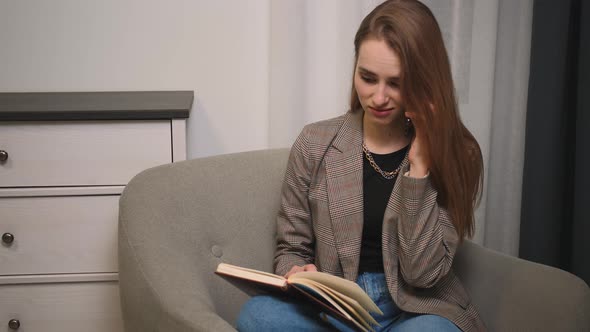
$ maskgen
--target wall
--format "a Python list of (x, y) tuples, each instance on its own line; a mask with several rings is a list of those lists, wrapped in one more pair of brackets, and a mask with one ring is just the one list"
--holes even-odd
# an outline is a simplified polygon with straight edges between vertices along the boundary
[[(0, 0), (0, 91), (194, 90), (196, 98), (188, 126), (188, 158), (258, 149), (290, 146), (303, 125), (346, 112), (351, 81), (354, 33), (360, 21), (381, 0), (172, 0), (166, 1)], [(495, 227), (485, 244), (515, 255), (517, 246), (522, 166), (523, 123), (526, 101), (531, 0), (423, 0), (431, 7), (441, 26), (451, 61), (463, 120), (479, 141), (483, 151), (486, 174), (484, 197), (476, 213), (476, 242), (483, 243), (486, 228)], [(502, 78), (496, 82), (495, 76), (499, 71)], [(494, 220), (486, 226), (485, 218)]]
[[(194, 157), (264, 148), (289, 146), (304, 124), (340, 114), (347, 108), (353, 54), (352, 41), (355, 30), (363, 16), (380, 1), (347, 0), (297, 1), (284, 0), (152, 1), (90, 1), (86, 0), (24, 1), (2, 0), (0, 4), (0, 78), (0, 91), (98, 91), (121, 90), (195, 90), (196, 101), (189, 124), (189, 157)], [(474, 55), (477, 70), (468, 70), (472, 63), (464, 49), (471, 50), (471, 40), (466, 41), (459, 28), (455, 41), (447, 35), (447, 42), (463, 41), (451, 51), (463, 66), (455, 66), (462, 75), (488, 76), (493, 67), (493, 52), (485, 53), (494, 42), (496, 1), (475, 0), (476, 14), (481, 16), (477, 34), (484, 37), (473, 41), (483, 44), (473, 48), (483, 53)], [(474, 0), (427, 1), (442, 19), (441, 24), (448, 35), (453, 32), (450, 23), (466, 17), (455, 26), (470, 28)], [(478, 104), (477, 112), (466, 112), (466, 119), (483, 138), (487, 136), (487, 128), (475, 128), (487, 111), (489, 86), (485, 84), (474, 84), (470, 90), (459, 88), (464, 100), (469, 100), (469, 90)], [(458, 80), (458, 87), (468, 86), (469, 80)], [(471, 30), (467, 30), (467, 38), (471, 38)]]
[(189, 157), (264, 148), (268, 143), (268, 94), (269, 2), (232, 0), (200, 1), (105, 0), (97, 1), (80, 0), (26, 1), (0, 0), (0, 92), (51, 91), (172, 90), (195, 90), (196, 101), (189, 125)]

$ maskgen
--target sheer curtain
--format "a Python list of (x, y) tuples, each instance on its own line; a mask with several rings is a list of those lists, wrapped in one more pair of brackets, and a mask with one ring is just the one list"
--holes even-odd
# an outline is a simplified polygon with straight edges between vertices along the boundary
[[(378, 0), (306, 0), (300, 1), (279, 0), (271, 1), (270, 52), (270, 99), (269, 108), (270, 130), (270, 143), (272, 147), (289, 145), (294, 139), (303, 125), (309, 122), (338, 115), (346, 111), (350, 90), (354, 56), (353, 41), (355, 32), (363, 17), (382, 1)], [(468, 104), (470, 97), (470, 82), (473, 27), (475, 0), (431, 0), (425, 2), (433, 11), (439, 21), (449, 53), (459, 99), (462, 104)], [(475, 31), (492, 40), (496, 27), (494, 17), (485, 18), (489, 29)], [(497, 6), (489, 6), (482, 1), (483, 7), (490, 7), (493, 16)], [(493, 61), (493, 53), (487, 59), (489, 70)]]
[[(462, 118), (478, 140), (482, 148), (486, 169), (486, 181), (482, 201), (476, 213), (477, 225), (474, 241), (512, 255), (517, 255), (523, 152), (524, 124), (526, 105), (532, 0), (513, 1), (507, 0), (430, 0), (423, 2), (430, 7), (440, 24), (451, 62)], [(381, 1), (345, 0), (271, 0), (269, 94), (269, 147), (285, 147), (290, 145), (305, 124), (339, 115), (347, 111), (353, 67), (353, 38), (361, 19)]]

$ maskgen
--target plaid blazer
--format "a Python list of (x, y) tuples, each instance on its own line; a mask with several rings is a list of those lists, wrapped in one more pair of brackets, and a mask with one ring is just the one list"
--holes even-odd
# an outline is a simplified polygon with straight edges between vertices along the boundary
[[(358, 273), (363, 221), (363, 188), (362, 109), (336, 118), (307, 125), (302, 131), (291, 150), (282, 190), (281, 205), (277, 220), (277, 247), (275, 257), (275, 273), (285, 275), (293, 265), (315, 264), (318, 270), (356, 281)], [(437, 194), (429, 178), (417, 179), (403, 175), (410, 167), (406, 159), (396, 181), (384, 215), (382, 242), (385, 275), (389, 290), (399, 308), (408, 312), (436, 314), (448, 318), (464, 331), (486, 331), (485, 327), (465, 290), (452, 270), (452, 263), (459, 241), (457, 234), (447, 212), (437, 204)]]

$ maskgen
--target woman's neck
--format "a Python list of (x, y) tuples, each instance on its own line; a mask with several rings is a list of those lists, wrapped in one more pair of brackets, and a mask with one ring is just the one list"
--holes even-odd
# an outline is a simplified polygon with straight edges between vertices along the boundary
[(369, 151), (378, 154), (388, 154), (402, 149), (410, 143), (410, 138), (405, 136), (402, 121), (396, 121), (395, 125), (387, 126), (382, 126), (371, 123), (363, 122), (363, 140)]

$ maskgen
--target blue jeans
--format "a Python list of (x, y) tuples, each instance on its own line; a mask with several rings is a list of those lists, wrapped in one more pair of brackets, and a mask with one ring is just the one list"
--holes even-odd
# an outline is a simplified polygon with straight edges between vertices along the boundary
[[(284, 297), (268, 295), (260, 295), (252, 298), (242, 307), (237, 323), (237, 329), (243, 332), (256, 331), (353, 331), (352, 329), (334, 318), (323, 313), (319, 313), (315, 307), (299, 301)], [(390, 296), (383, 273), (363, 273), (357, 278), (357, 283), (380, 308), (384, 315), (372, 315), (381, 326), (374, 326), (375, 331), (402, 332), (427, 331), (456, 332), (461, 330), (449, 320), (441, 316), (426, 314), (417, 314), (405, 312), (399, 309)]]

